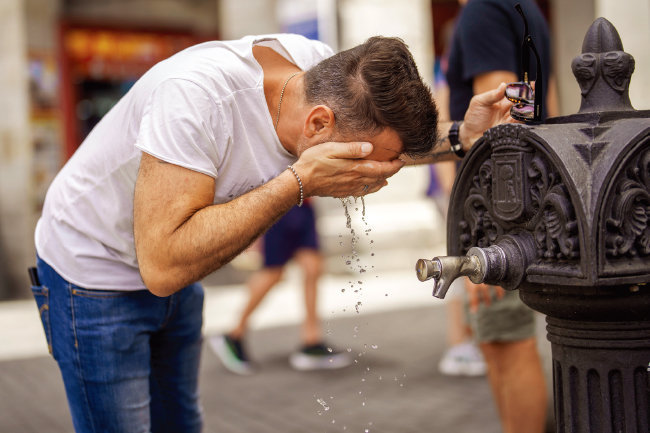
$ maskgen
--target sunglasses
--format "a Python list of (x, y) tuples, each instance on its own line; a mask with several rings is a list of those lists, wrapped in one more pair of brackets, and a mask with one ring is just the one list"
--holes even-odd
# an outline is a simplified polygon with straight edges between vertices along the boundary
[[(505, 92), (505, 97), (516, 105), (512, 106), (510, 111), (511, 117), (517, 120), (530, 123), (540, 122), (542, 118), (542, 69), (539, 55), (529, 31), (527, 20), (519, 3), (516, 3), (515, 8), (522, 18), (524, 23), (524, 37), (522, 42), (521, 57), (523, 76), (522, 81), (507, 84)], [(536, 61), (535, 89), (534, 90), (529, 80), (530, 60), (530, 50), (534, 54)]]

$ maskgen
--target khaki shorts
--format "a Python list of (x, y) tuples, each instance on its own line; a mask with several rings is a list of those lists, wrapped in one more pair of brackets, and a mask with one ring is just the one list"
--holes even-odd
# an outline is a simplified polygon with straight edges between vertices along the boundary
[(497, 299), (492, 293), (492, 303), (488, 306), (481, 304), (477, 312), (473, 313), (467, 309), (467, 316), (475, 338), (479, 343), (496, 342), (508, 342), (524, 340), (535, 336), (535, 318), (534, 311), (523, 303), (520, 298), (517, 290), (510, 291), (506, 290), (503, 298)]

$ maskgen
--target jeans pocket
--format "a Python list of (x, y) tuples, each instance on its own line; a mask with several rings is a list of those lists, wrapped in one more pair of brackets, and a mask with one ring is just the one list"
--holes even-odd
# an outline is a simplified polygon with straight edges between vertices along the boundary
[(49, 353), (52, 354), (51, 332), (49, 308), (49, 291), (47, 287), (43, 286), (31, 286), (31, 290), (35, 299), (39, 311), (39, 315), (43, 326)]

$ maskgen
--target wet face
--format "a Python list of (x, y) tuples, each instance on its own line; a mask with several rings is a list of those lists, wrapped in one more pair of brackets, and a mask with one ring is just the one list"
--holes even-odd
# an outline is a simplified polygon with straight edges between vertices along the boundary
[(403, 144), (397, 133), (392, 128), (386, 128), (377, 135), (360, 134), (358, 135), (354, 134), (346, 135), (335, 133), (329, 141), (334, 141), (349, 142), (353, 141), (364, 142), (370, 142), (373, 146), (373, 151), (365, 159), (379, 161), (391, 161), (399, 158), (403, 148)]
[[(311, 134), (301, 134), (296, 143), (295, 148), (295, 154), (299, 157), (306, 150), (313, 146), (327, 142), (370, 142), (373, 146), (373, 151), (365, 159), (379, 161), (383, 162), (398, 159), (403, 150), (403, 144), (396, 131), (391, 128), (385, 128), (380, 132), (373, 135), (370, 133), (348, 133), (344, 134), (335, 130), (332, 121), (332, 125), (323, 126), (325, 122), (307, 122), (307, 129), (311, 132), (317, 131)], [(333, 120), (333, 112), (331, 116)]]
[(386, 127), (383, 131), (373, 137), (360, 139), (359, 141), (368, 141), (373, 144), (373, 152), (364, 159), (379, 161), (391, 161), (397, 159), (400, 155), (403, 149), (403, 144), (397, 133), (392, 129)]

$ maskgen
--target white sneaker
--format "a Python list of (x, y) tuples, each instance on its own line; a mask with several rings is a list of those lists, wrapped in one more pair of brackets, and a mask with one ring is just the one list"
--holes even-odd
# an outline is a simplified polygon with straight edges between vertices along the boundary
[(482, 376), (486, 374), (487, 368), (485, 361), (479, 349), (471, 341), (453, 346), (447, 350), (439, 362), (438, 367), (441, 374), (451, 376)]

